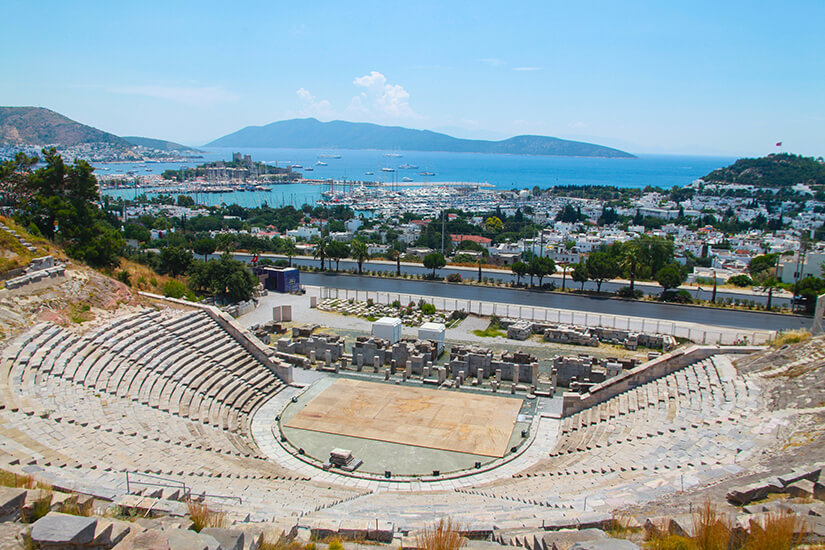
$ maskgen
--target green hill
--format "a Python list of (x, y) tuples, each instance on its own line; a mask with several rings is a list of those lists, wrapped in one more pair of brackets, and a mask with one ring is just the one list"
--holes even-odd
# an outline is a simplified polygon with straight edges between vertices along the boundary
[(49, 109), (38, 107), (0, 107), (0, 145), (51, 145), (72, 146), (87, 143), (106, 143), (128, 147), (132, 147), (129, 142), (113, 134), (79, 123)]
[(709, 183), (717, 183), (753, 185), (763, 187), (789, 187), (800, 183), (812, 185), (825, 185), (825, 163), (821, 158), (805, 157), (788, 153), (781, 153), (759, 158), (746, 158), (740, 159), (730, 166), (715, 170), (701, 179)]
[(123, 139), (134, 145), (162, 151), (187, 152), (202, 152), (197, 149), (192, 148), (181, 144), (169, 141), (158, 139), (134, 136), (124, 136)]
[(250, 126), (217, 139), (206, 145), (217, 147), (269, 147), (396, 150), (539, 155), (620, 158), (636, 158), (632, 154), (611, 148), (589, 143), (565, 140), (546, 136), (528, 135), (518, 136), (500, 141), (494, 141), (459, 139), (445, 134), (430, 131), (343, 121), (321, 122), (313, 118), (280, 121), (263, 126)]

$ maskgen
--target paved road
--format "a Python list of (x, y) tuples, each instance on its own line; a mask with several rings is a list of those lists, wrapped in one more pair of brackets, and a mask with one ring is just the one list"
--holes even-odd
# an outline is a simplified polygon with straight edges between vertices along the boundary
[(804, 316), (771, 314), (762, 312), (682, 306), (652, 302), (630, 301), (559, 293), (453, 284), (439, 282), (369, 277), (346, 274), (302, 272), (300, 277), (303, 284), (355, 290), (364, 290), (397, 293), (406, 293), (469, 300), (474, 300), (574, 310), (613, 315), (620, 315), (686, 322), (752, 330), (777, 330), (810, 328), (812, 320)]
[[(743, 300), (750, 300), (762, 304), (767, 303), (767, 297), (761, 294), (738, 292), (730, 292), (720, 289), (717, 293), (717, 300), (729, 298)], [(477, 277), (477, 269), (450, 266), (436, 271), (440, 276), (445, 277), (449, 274), (459, 272), (465, 278), (473, 279)], [(396, 272), (395, 264), (388, 262), (380, 262), (370, 261), (363, 264), (363, 270)], [(482, 275), (507, 282), (516, 281), (516, 277), (511, 272), (503, 271), (484, 271)], [(421, 275), (432, 273), (427, 269), (420, 265), (402, 263), (401, 267), (402, 273)], [(660, 286), (654, 283), (637, 283), (636, 288), (648, 295), (658, 296), (662, 290)], [(712, 287), (706, 288), (702, 286), (702, 290), (690, 289), (691, 297), (710, 301), (712, 294)], [(293, 265), (301, 265), (320, 266), (320, 261), (308, 258), (293, 258)], [(617, 292), (625, 283), (604, 282), (601, 288), (606, 292)], [(771, 303), (776, 306), (785, 306), (789, 304), (788, 297), (774, 296)], [(351, 260), (342, 260), (339, 267), (343, 270), (350, 269), (357, 269), (357, 263)], [(559, 289), (562, 285), (562, 277), (560, 273), (553, 277), (544, 279), (545, 283), (553, 279)], [(249, 261), (252, 255), (243, 253), (233, 253), (236, 258), (243, 261)], [(568, 274), (566, 284), (568, 288), (579, 288), (579, 284), (572, 281)], [(587, 290), (596, 290), (596, 283), (589, 282), (584, 285)], [(270, 257), (274, 259), (285, 259), (284, 256), (265, 254), (261, 257)], [(529, 280), (529, 277), (522, 278), (522, 282)]]

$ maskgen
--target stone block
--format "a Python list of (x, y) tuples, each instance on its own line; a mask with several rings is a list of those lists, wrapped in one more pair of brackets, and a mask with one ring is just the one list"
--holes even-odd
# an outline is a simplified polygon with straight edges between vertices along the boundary
[(31, 536), (33, 541), (39, 544), (41, 548), (62, 548), (90, 544), (94, 539), (97, 522), (96, 518), (76, 516), (54, 512), (50, 513), (36, 521), (32, 526)]
[(245, 544), (245, 534), (243, 531), (235, 529), (215, 528), (206, 528), (201, 530), (200, 534), (209, 535), (218, 541), (222, 550), (244, 550)]
[(641, 548), (636, 544), (629, 540), (621, 539), (608, 538), (603, 539), (579, 542), (575, 544), (571, 547), (571, 550), (638, 550)]
[(220, 545), (215, 538), (208, 535), (202, 535), (191, 530), (175, 529), (164, 530), (164, 532), (169, 542), (170, 547), (175, 550), (211, 550), (210, 545), (205, 538), (208, 537), (215, 541), (215, 546)]
[(139, 532), (133, 531), (120, 542), (111, 549), (113, 550), (171, 550), (170, 543), (164, 532), (159, 529), (151, 529)]
[(5, 487), (0, 487), (0, 516), (19, 515), (21, 509), (26, 499), (27, 492), (25, 489)]

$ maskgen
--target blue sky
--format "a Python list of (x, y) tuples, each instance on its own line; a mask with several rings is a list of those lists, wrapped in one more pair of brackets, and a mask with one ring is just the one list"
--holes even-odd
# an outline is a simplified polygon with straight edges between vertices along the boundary
[(734, 154), (758, 155), (776, 150), (774, 142), (783, 141), (785, 150), (810, 155), (825, 154), (825, 2), (700, 2), (663, 1), (647, 2), (426, 2), (288, 2), (34, 2), (0, 0), (0, 75), (0, 105), (39, 105), (116, 134), (156, 137), (198, 145), (248, 125), (298, 117), (365, 121), (444, 131), (462, 137), (499, 138), (528, 133), (587, 140), (639, 153)]

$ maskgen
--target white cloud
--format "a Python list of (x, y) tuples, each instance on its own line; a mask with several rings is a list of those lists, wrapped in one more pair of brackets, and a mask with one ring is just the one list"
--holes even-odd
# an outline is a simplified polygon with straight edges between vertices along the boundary
[(330, 102), (326, 100), (317, 100), (309, 91), (302, 87), (296, 91), (296, 93), (302, 101), (302, 105), (301, 114), (306, 116), (319, 117), (331, 117), (334, 115), (334, 111)]
[(124, 86), (109, 90), (114, 93), (143, 96), (168, 100), (179, 103), (201, 107), (210, 106), (219, 103), (233, 102), (238, 100), (239, 96), (220, 87), (213, 86), (207, 87), (184, 87), (143, 85), (145, 86)]
[(525, 72), (530, 71), (539, 71), (543, 69), (541, 67), (529, 66), (524, 66), (522, 67), (514, 67), (513, 70), (516, 71), (521, 71)]
[(498, 58), (483, 58), (479, 60), (479, 61), (487, 65), (495, 67), (499, 67), (504, 65), (507, 63), (503, 60)]
[(413, 111), (409, 104), (410, 95), (401, 85), (388, 83), (387, 79), (383, 74), (376, 71), (372, 71), (367, 75), (355, 78), (353, 82), (357, 87), (365, 88), (363, 92), (353, 98), (347, 110), (350, 113), (368, 117), (373, 117), (381, 120), (388, 119), (418, 119), (422, 117)]

